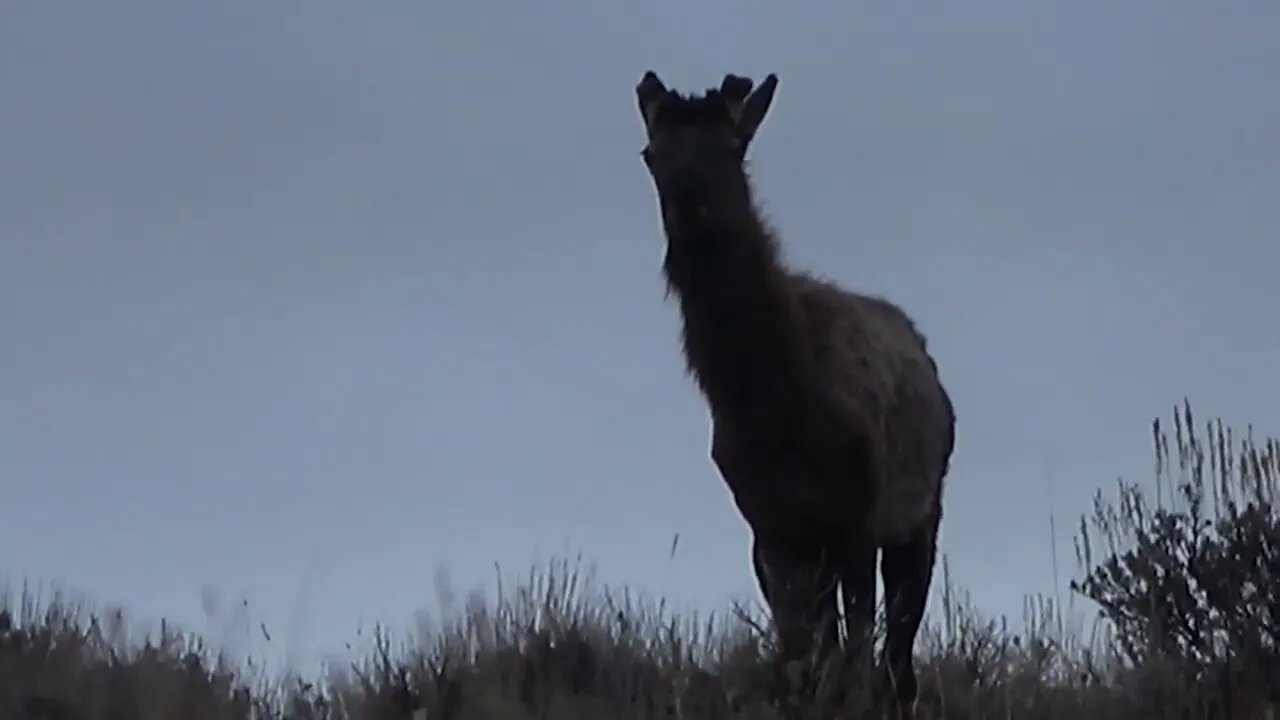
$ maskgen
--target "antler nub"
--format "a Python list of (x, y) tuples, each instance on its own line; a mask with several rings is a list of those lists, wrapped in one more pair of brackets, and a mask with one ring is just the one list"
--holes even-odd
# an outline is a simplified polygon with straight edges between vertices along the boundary
[(739, 102), (744, 101), (751, 91), (755, 83), (750, 78), (739, 76), (732, 74), (726, 74), (722, 82), (720, 89), (721, 93), (732, 100)]
[(754, 81), (747, 77), (738, 76), (731, 73), (725, 75), (720, 87), (720, 92), (724, 99), (729, 113), (734, 122), (738, 123), (742, 117), (745, 99), (749, 96), (754, 85)]

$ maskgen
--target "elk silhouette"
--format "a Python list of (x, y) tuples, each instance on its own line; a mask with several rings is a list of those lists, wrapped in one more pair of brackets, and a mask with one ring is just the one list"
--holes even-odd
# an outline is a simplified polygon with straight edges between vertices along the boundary
[(751, 79), (731, 74), (702, 95), (683, 95), (668, 88), (649, 70), (635, 88), (648, 142), (642, 155), (656, 189), (666, 241), (663, 272), (681, 310), (683, 350), (689, 371), (709, 405), (712, 418), (711, 457), (753, 535), (752, 560), (757, 580), (777, 627), (782, 658), (831, 657), (840, 644), (837, 587), (844, 601), (846, 656), (871, 664), (878, 552), (885, 591), (887, 628), (880, 686), (901, 718), (913, 717), (918, 688), (911, 654), (924, 613), (935, 562), (943, 483), (954, 446), (955, 412), (922, 335), (905, 311), (887, 300), (850, 291), (784, 264), (776, 235), (755, 207), (744, 156), (774, 98), (778, 78), (771, 73), (757, 88)]

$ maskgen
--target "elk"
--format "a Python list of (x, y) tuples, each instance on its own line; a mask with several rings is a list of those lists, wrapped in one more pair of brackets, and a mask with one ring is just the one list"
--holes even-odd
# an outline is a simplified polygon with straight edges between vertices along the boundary
[(669, 89), (652, 70), (634, 88), (647, 140), (642, 156), (655, 187), (666, 244), (662, 271), (681, 311), (683, 351), (689, 372), (708, 404), (712, 422), (710, 456), (752, 534), (752, 564), (777, 630), (782, 658), (828, 657), (840, 644), (838, 587), (843, 604), (846, 655), (871, 664), (877, 561), (885, 590), (887, 627), (880, 688), (903, 718), (913, 717), (918, 692), (912, 654), (930, 590), (942, 511), (942, 487), (954, 447), (955, 412), (921, 333), (903, 309), (882, 298), (854, 292), (784, 264), (776, 234), (756, 208), (745, 153), (771, 105), (779, 81), (772, 73), (757, 87), (752, 79), (728, 73), (718, 88), (688, 96)]

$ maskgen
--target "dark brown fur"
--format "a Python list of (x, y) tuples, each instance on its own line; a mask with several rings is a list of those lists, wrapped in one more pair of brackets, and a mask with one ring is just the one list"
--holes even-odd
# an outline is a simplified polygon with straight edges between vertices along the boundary
[(652, 72), (636, 88), (648, 135), (645, 160), (657, 188), (667, 242), (664, 273), (683, 314), (683, 349), (690, 371), (710, 406), (713, 422), (711, 455), (754, 535), (752, 563), (780, 634), (784, 657), (797, 658), (815, 651), (822, 658), (839, 645), (836, 588), (844, 595), (848, 655), (859, 660), (869, 657), (878, 550), (890, 612), (884, 665), (899, 716), (909, 718), (917, 692), (911, 655), (931, 580), (941, 509), (942, 483), (954, 445), (954, 412), (923, 338), (903, 310), (885, 300), (848, 291), (784, 266), (775, 235), (756, 210), (744, 165), (745, 153), (772, 99), (777, 79), (772, 75), (752, 93), (752, 81), (729, 74), (719, 88), (697, 97), (670, 92)]

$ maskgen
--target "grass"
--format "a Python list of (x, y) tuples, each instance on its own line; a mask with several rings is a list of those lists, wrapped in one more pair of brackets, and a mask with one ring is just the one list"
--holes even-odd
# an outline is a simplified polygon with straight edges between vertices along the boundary
[[(515, 586), (489, 605), (474, 604), (439, 630), (426, 646), (397, 643), (383, 631), (376, 632), (373, 654), (316, 680), (283, 685), (251, 671), (225, 667), (195, 639), (165, 626), (151, 642), (131, 646), (116, 629), (123, 624), (118, 615), (100, 618), (53, 599), (41, 607), (29, 599), (0, 613), (0, 716), (62, 718), (411, 718), (413, 710), (426, 709), (428, 718), (773, 718), (769, 642), (760, 613), (740, 609), (704, 619), (669, 615), (659, 603), (645, 604), (597, 585), (575, 564), (560, 560)], [(923, 704), (951, 717), (1108, 717), (1092, 711), (1109, 701), (1085, 654), (1068, 652), (1073, 646), (1050, 633), (1058, 624), (1050, 603), (1032, 605), (1025, 628), (1015, 635), (1004, 623), (983, 619), (962, 594), (949, 587), (943, 594), (941, 621), (926, 628), (921, 639)]]
[[(275, 679), (254, 666), (231, 667), (195, 638), (166, 625), (145, 642), (129, 642), (120, 613), (101, 616), (56, 596), (40, 603), (27, 592), (0, 601), (0, 717), (59, 719), (385, 718), (395, 720), (497, 718), (783, 718), (775, 688), (768, 623), (760, 609), (738, 607), (706, 617), (671, 615), (661, 602), (646, 602), (599, 585), (576, 562), (558, 561), (502, 588), (490, 602), (473, 602), (425, 638), (408, 643), (377, 630), (373, 652), (313, 679)], [(1083, 576), (1072, 588), (1098, 608), (1101, 620), (1088, 630), (1065, 622), (1062, 610), (1050, 599), (1031, 598), (1018, 622), (984, 616), (940, 566), (940, 600), (917, 645), (921, 683), (921, 718), (1117, 718), (1280, 718), (1280, 521), (1273, 501), (1280, 478), (1280, 445), (1233, 439), (1218, 423), (1199, 439), (1188, 408), (1175, 415), (1176, 451), (1156, 424), (1156, 456), (1180, 472), (1167, 478), (1154, 508), (1133, 485), (1082, 522), (1078, 538)]]

